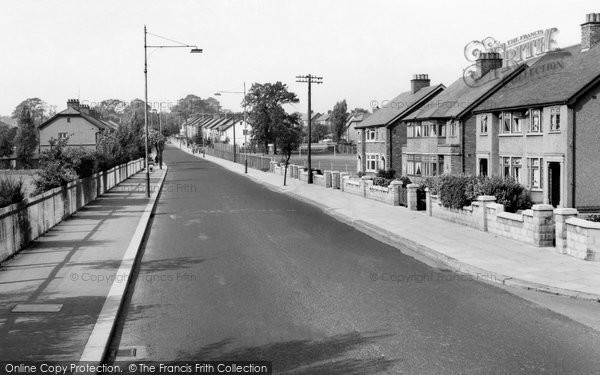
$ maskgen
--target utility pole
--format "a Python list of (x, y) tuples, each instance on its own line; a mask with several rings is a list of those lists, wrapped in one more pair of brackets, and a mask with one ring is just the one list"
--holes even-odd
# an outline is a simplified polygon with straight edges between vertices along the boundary
[(307, 113), (308, 121), (308, 151), (307, 155), (308, 165), (308, 185), (313, 183), (312, 169), (311, 162), (311, 122), (312, 118), (311, 101), (311, 87), (312, 83), (318, 84), (322, 84), (322, 77), (318, 77), (310, 74), (302, 76), (296, 76), (296, 82), (304, 83), (308, 83), (308, 115)]

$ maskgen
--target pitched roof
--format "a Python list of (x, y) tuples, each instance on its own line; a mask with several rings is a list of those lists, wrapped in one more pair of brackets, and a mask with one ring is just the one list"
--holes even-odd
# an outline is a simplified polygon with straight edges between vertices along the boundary
[(72, 107), (68, 107), (68, 108), (56, 114), (38, 126), (38, 129), (41, 129), (51, 123), (55, 120), (60, 117), (81, 117), (96, 127), (101, 130), (112, 129), (112, 126), (102, 120), (96, 118), (90, 115), (76, 109)]
[(499, 110), (513, 108), (522, 108), (546, 104), (557, 104), (567, 103), (577, 98), (592, 83), (600, 81), (600, 43), (585, 52), (581, 52), (581, 45), (577, 45), (547, 53), (535, 61), (506, 85), (476, 108), (478, 112), (489, 110)]
[(356, 128), (377, 127), (387, 126), (398, 119), (412, 112), (418, 104), (428, 100), (442, 91), (446, 87), (442, 84), (434, 86), (423, 87), (415, 93), (409, 91), (402, 93), (387, 103), (383, 107), (373, 113), (373, 114), (356, 126)]
[(473, 79), (465, 77), (461, 77), (454, 82), (440, 94), (417, 110), (404, 118), (406, 120), (418, 120), (448, 118), (457, 118), (462, 116), (470, 111), (481, 101), (501, 87), (525, 68), (525, 64), (511, 67), (492, 70), (482, 77), (477, 79)]
[(365, 113), (361, 112), (359, 113), (355, 113), (351, 114), (346, 122), (346, 127), (350, 126), (353, 122), (360, 123), (371, 115), (370, 113)]

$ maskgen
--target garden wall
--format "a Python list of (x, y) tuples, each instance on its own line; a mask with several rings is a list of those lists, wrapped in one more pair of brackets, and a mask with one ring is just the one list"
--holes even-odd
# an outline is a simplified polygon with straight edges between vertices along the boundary
[(40, 236), (93, 200), (113, 187), (144, 168), (143, 159), (139, 159), (103, 172), (97, 173), (89, 177), (71, 182), (65, 186), (56, 188), (14, 204), (0, 209), (0, 262), (20, 251)]

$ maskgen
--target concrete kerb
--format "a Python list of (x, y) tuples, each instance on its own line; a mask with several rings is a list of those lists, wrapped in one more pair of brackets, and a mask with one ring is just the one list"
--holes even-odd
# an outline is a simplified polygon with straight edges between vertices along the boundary
[[(287, 194), (299, 200), (317, 207), (325, 213), (381, 242), (385, 243), (422, 262), (437, 267), (441, 265), (453, 271), (469, 275), (489, 284), (499, 284), (512, 287), (557, 295), (600, 303), (600, 294), (590, 294), (536, 283), (511, 277), (470, 265), (425, 246), (360, 220), (355, 220), (337, 212), (335, 208), (324, 207), (321, 203), (299, 195), (282, 186), (276, 186), (249, 175), (245, 176), (274, 191)], [(244, 175), (226, 163), (217, 163), (234, 172)], [(206, 160), (212, 161), (207, 157)]]
[(81, 362), (101, 364), (105, 358), (116, 323), (116, 321), (123, 306), (124, 297), (132, 278), (127, 275), (133, 275), (133, 268), (135, 264), (152, 215), (154, 211), (168, 171), (168, 166), (163, 162), (164, 172), (143, 213), (122, 259), (121, 263), (98, 318), (81, 356), (79, 361)]

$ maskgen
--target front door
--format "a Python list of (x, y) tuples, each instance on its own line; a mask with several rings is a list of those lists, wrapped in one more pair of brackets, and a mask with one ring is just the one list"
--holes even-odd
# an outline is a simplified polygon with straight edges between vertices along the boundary
[(488, 159), (480, 159), (479, 166), (479, 175), (482, 176), (488, 176)]
[(561, 176), (560, 163), (556, 162), (550, 162), (548, 168), (548, 188), (549, 186), (548, 195), (549, 202), (553, 207), (557, 207), (560, 203), (561, 193)]

